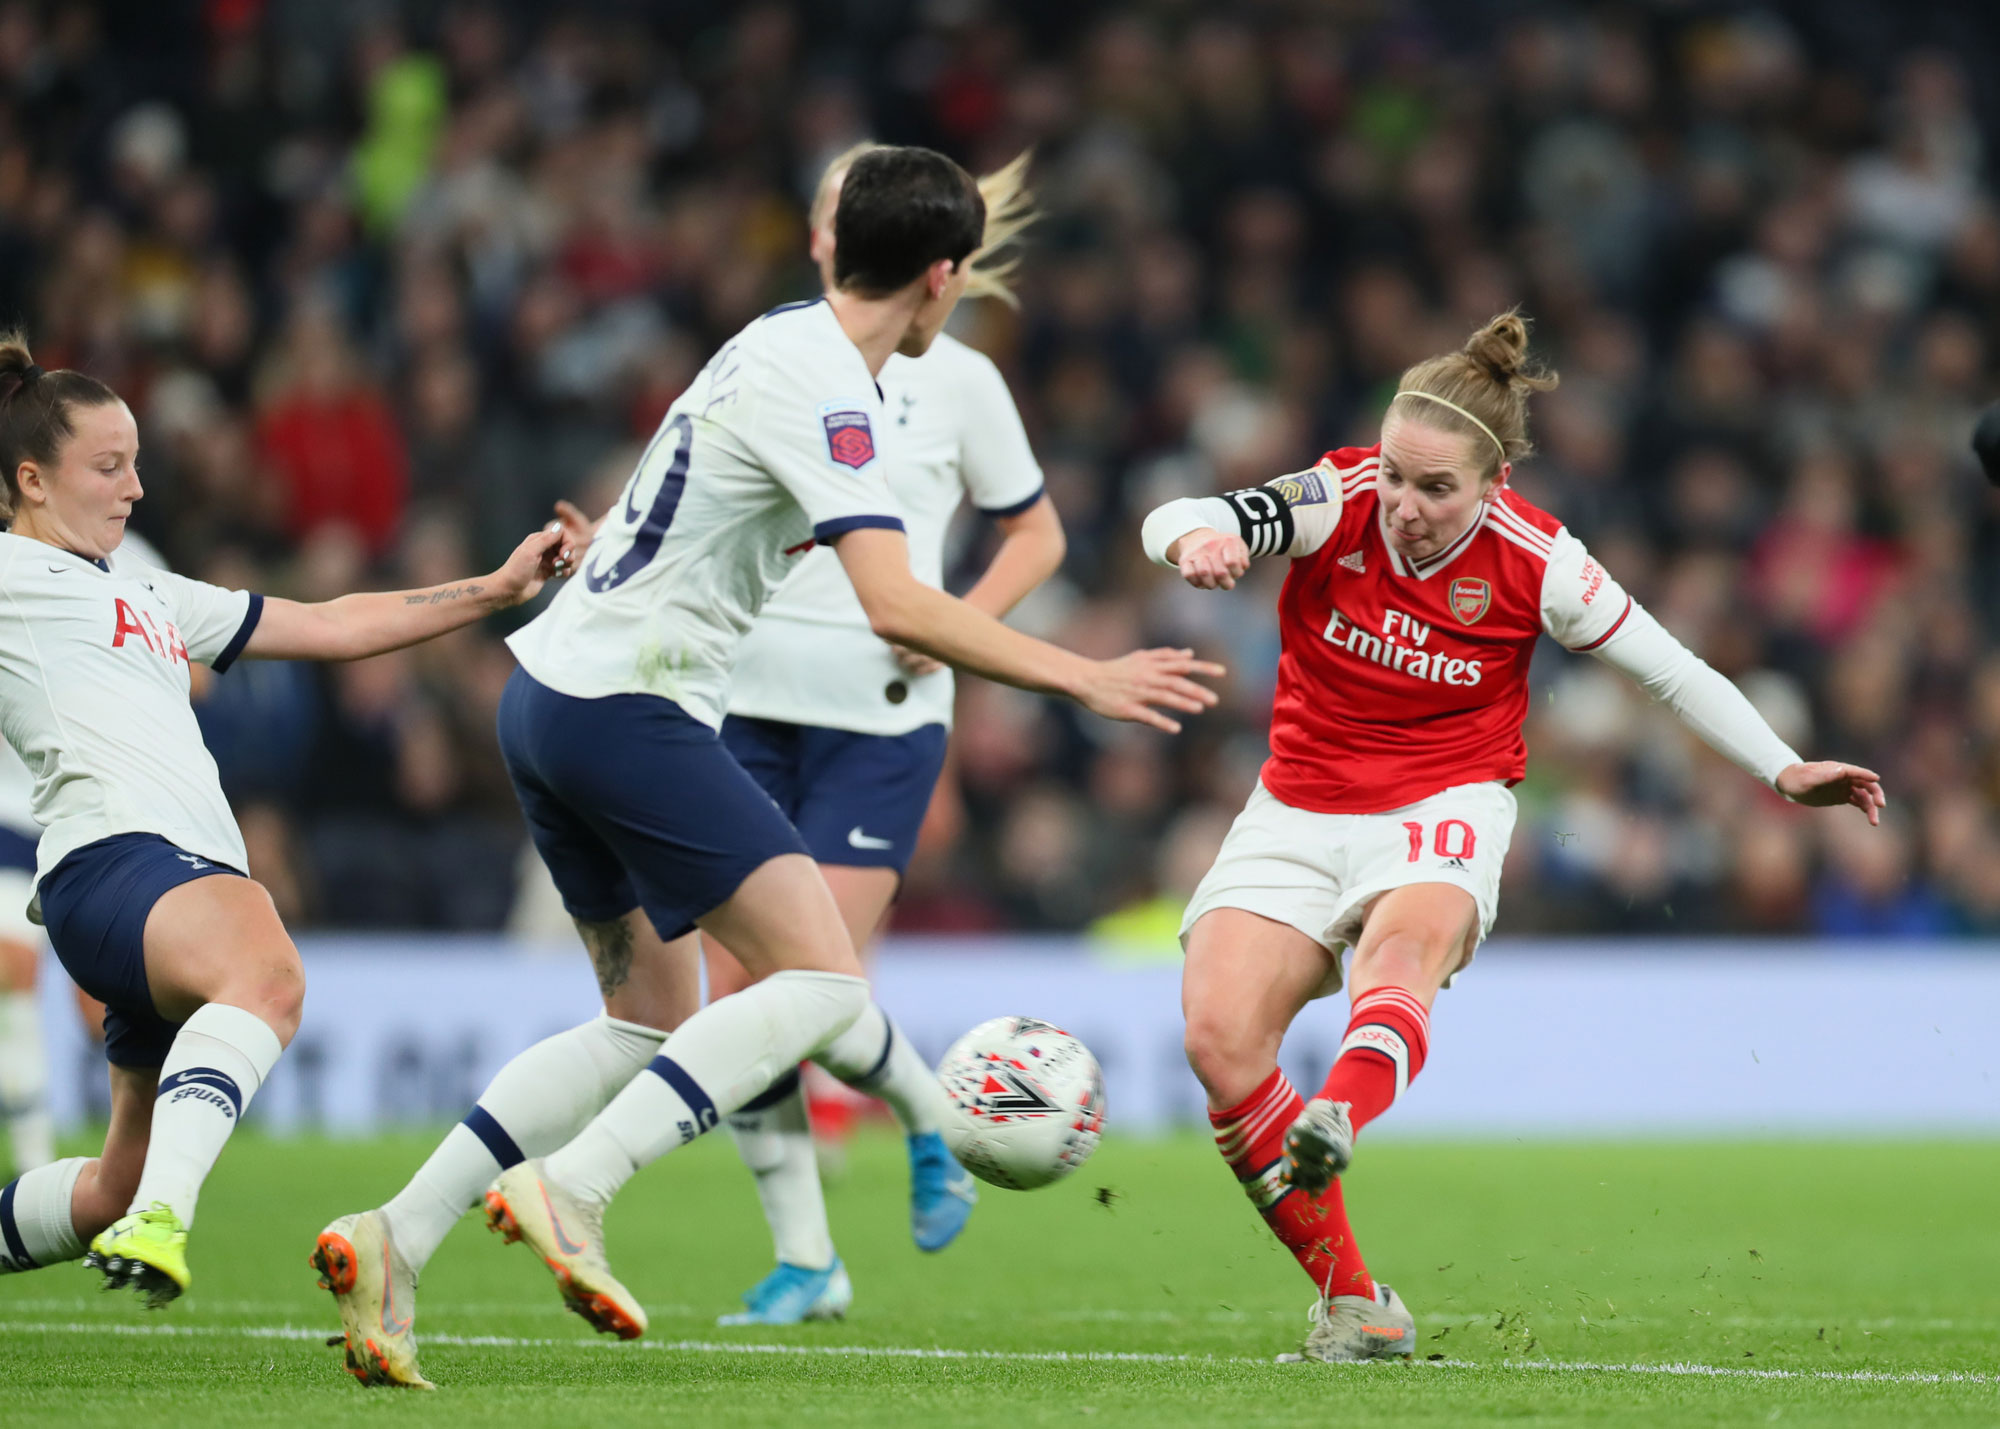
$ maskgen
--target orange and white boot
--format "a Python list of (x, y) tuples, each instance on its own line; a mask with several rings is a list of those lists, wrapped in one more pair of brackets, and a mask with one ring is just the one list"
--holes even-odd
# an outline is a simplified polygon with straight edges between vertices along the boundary
[(644, 1309), (611, 1273), (603, 1250), (602, 1207), (584, 1202), (544, 1176), (542, 1159), (536, 1157), (503, 1171), (484, 1197), (489, 1228), (501, 1232), (508, 1242), (523, 1241), (541, 1257), (555, 1276), (566, 1306), (600, 1331), (630, 1340), (643, 1336), (648, 1324)]
[(322, 1286), (335, 1296), (345, 1333), (346, 1368), (365, 1386), (387, 1385), (423, 1389), (436, 1388), (419, 1370), (414, 1329), (416, 1275), (395, 1248), (386, 1219), (378, 1209), (340, 1217), (321, 1232), (309, 1260)]

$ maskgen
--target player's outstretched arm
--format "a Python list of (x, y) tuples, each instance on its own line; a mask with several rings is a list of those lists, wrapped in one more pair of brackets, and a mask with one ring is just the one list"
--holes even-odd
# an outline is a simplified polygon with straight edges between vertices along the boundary
[(274, 659), (352, 660), (383, 653), (430, 639), (532, 598), (547, 580), (572, 568), (562, 529), (553, 526), (525, 538), (502, 567), (487, 576), (423, 590), (355, 593), (317, 604), (267, 598), (260, 619), (243, 653), (247, 656)]
[[(1000, 620), (1060, 567), (1066, 553), (1066, 537), (1060, 517), (1051, 499), (1045, 494), (1031, 506), (1017, 514), (992, 518), (1003, 539), (987, 569), (962, 599), (969, 605)], [(926, 674), (943, 667), (941, 662), (913, 650), (895, 646), (898, 661), (913, 674)]]
[(1192, 651), (1164, 649), (1137, 651), (1115, 660), (1093, 660), (1020, 633), (962, 601), (918, 581), (909, 568), (907, 537), (899, 530), (861, 528), (839, 535), (834, 546), (876, 634), (889, 642), (914, 648), (956, 667), (1022, 688), (1069, 697), (1100, 715), (1178, 732), (1181, 725), (1162, 710), (1196, 713), (1215, 704), (1218, 696), (1191, 676), (1220, 677), (1223, 667), (1193, 658)]
[(1878, 774), (1860, 767), (1833, 761), (1803, 762), (1761, 716), (1741, 690), (1671, 635), (1643, 608), (1631, 602), (1614, 635), (1591, 653), (1626, 674), (1664, 704), (1711, 747), (1795, 803), (1822, 807), (1853, 804), (1877, 826), (1886, 800)]

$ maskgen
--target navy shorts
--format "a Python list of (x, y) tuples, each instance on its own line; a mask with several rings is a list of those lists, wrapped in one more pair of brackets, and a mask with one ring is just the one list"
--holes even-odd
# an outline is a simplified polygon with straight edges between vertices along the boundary
[(713, 730), (664, 697), (629, 693), (584, 700), (553, 691), (517, 668), (505, 689), (497, 715), (500, 747), (536, 847), (572, 916), (587, 922), (611, 921), (639, 906), (663, 939), (692, 932), (697, 918), (726, 902), (749, 875), (774, 856), (808, 850), (776, 804), (740, 766)]
[(70, 852), (38, 885), (44, 925), (58, 959), (77, 986), (106, 1005), (105, 1031), (107, 1060), (119, 1066), (147, 1069), (160, 1066), (179, 1028), (156, 1011), (145, 972), (143, 938), (147, 918), (157, 901), (173, 887), (215, 874), (242, 876), (240, 870), (187, 852), (157, 834), (126, 833), (99, 840)]
[(790, 819), (817, 862), (835, 865), (894, 868), (899, 874), (908, 866), (944, 760), (948, 735), (944, 724), (929, 724), (904, 735), (882, 736), (731, 715), (723, 724), (722, 739), (741, 765), (758, 781)]

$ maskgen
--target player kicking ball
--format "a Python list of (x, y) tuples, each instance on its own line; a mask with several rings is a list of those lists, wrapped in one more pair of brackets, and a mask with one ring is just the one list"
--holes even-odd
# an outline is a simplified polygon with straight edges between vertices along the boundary
[[(1143, 523), (1146, 552), (1200, 589), (1230, 589), (1256, 556), (1291, 557), (1279, 607), (1282, 649), (1268, 763), (1183, 917), (1185, 1051), (1206, 1092), (1217, 1146), (1258, 1210), (1319, 1291), (1301, 1356), (1321, 1361), (1408, 1357), (1415, 1347), (1415, 1322), (1398, 1295), (1370, 1276), (1348, 1223), (1339, 1186), (1360, 1130), (1389, 1108), (1424, 1067), (1431, 1004), (1491, 929), (1527, 751), (1522, 736), (1531, 652), (1543, 633), (1630, 676), (1724, 756), (1798, 804), (1857, 806), (1875, 824), (1885, 801), (1878, 775), (1850, 764), (1800, 761), (1737, 690), (1640, 609), (1560, 522), (1508, 489), (1513, 461), (1527, 454), (1526, 399), (1555, 381), (1528, 368), (1526, 324), (1509, 312), (1476, 333), (1461, 351), (1423, 361), (1403, 374), (1375, 447), (1336, 450), (1311, 470), (1223, 496), (1167, 503)], [(1329, 1077), (1308, 1103), (1275, 1066), (1283, 1034), (1308, 1001), (1340, 990), (1344, 949), (1352, 1019)]]
[[(544, 1258), (568, 1306), (602, 1330), (633, 1338), (646, 1329), (645, 1311), (611, 1272), (603, 1249), (602, 1212), (635, 1170), (710, 1130), (837, 1039), (871, 1008), (868, 988), (840, 909), (798, 831), (719, 738), (734, 657), (758, 610), (814, 545), (832, 545), (876, 636), (1012, 685), (1067, 696), (1105, 716), (1179, 730), (1163, 709), (1196, 713), (1216, 698), (1189, 676), (1221, 672), (1184, 651), (1152, 650), (1096, 662), (1023, 635), (914, 576), (900, 505), (886, 478), (895, 431), (875, 380), (892, 354), (922, 355), (970, 282), (969, 258), (982, 243), (985, 208), (973, 179), (942, 154), (884, 147), (854, 160), (838, 203), (834, 292), (772, 311), (723, 346), (669, 411), (572, 583), (510, 642), (520, 663), (500, 703), (499, 740), (534, 842), (592, 955), (607, 1015), (531, 1047), (500, 1072), (463, 1123), (387, 1206), (333, 1222), (313, 1253), (335, 1296), (363, 1383), (420, 1384), (413, 1327), (417, 1274), (483, 1188), (490, 1223)], [(731, 949), (753, 983), (696, 1011), (700, 929)]]
[(559, 560), (560, 530), (531, 535), (493, 576), (424, 591), (356, 594), (316, 605), (267, 598), (183, 578), (118, 552), (134, 505), (141, 497), (137, 427), (127, 405), (106, 385), (78, 371), (40, 369), (17, 334), (0, 335), (0, 470), (12, 519), (0, 552), (0, 730), (34, 775), (33, 815), (42, 828), (32, 908), (71, 979), (104, 1004), (111, 1118), (102, 1156), (56, 1160), (0, 1189), (0, 1272), (26, 1271), (83, 1256), (113, 1286), (131, 1287), (158, 1309), (190, 1287), (187, 1244), (202, 1183), (298, 1024), (305, 983), (298, 955), (263, 887), (245, 874), (246, 851), (188, 701), (192, 662), (224, 672), (239, 658), (355, 660), (417, 643), (534, 596)]
[[(834, 551), (809, 551), (761, 613), (736, 658), (722, 740), (797, 827), (828, 884), (856, 949), (865, 954), (900, 886), (942, 767), (953, 709), (954, 683), (949, 666), (878, 639)], [(921, 358), (891, 353), (879, 375), (893, 436), (887, 480), (907, 524), (912, 569), (927, 585), (942, 586), (946, 529), (965, 500), (996, 523), (1003, 540), (966, 603), (1000, 618), (1059, 567), (1066, 547), (1062, 527), (1005, 381), (989, 358), (942, 332)], [(853, 1301), (852, 1283), (833, 1246), (801, 1077), (793, 1071), (728, 1120), (730, 1135), (754, 1176), (778, 1262), (721, 1324), (774, 1324), (840, 1317)], [(976, 1199), (973, 1178), (954, 1161), (940, 1134), (947, 1103), (935, 1074), (879, 1006), (872, 1006), (815, 1060), (834, 1076), (887, 1102), (907, 1138), (911, 1237), (923, 1252), (941, 1251), (962, 1231)], [(1024, 155), (979, 184), (987, 215), (966, 294), (1013, 300), (1005, 281), (1011, 264), (994, 258), (1032, 218)], [(879, 145), (862, 144), (835, 158), (822, 178), (811, 209), (811, 252), (827, 292), (835, 291), (836, 214), (842, 182), (854, 160)], [(705, 939), (711, 999), (745, 986), (743, 966), (719, 943)]]

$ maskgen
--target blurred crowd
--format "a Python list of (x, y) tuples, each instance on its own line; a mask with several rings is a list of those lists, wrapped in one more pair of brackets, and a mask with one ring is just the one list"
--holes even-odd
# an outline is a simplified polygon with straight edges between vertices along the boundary
[[(1515, 476), (1680, 637), (1745, 688), (1798, 749), (1879, 769), (1893, 800), (1884, 823), (1790, 808), (1702, 749), (1616, 675), (1551, 648), (1538, 655), (1529, 776), (1504, 888), (1502, 932), (2000, 932), (2000, 509), (1965, 448), (2000, 361), (2000, 210), (1991, 188), (1997, 32), (1977, 7), (1475, 5), (928, 0), (573, 5), (286, 0), (0, 2), (0, 311), (26, 323), (38, 362), (86, 368), (129, 396), (142, 424), (147, 497), (135, 525), (189, 574), (311, 600), (362, 586), (425, 585), (493, 564), (562, 497), (604, 510), (659, 417), (716, 345), (772, 304), (811, 294), (803, 211), (824, 161), (861, 137), (936, 145), (983, 172), (1032, 147), (1044, 219), (1029, 235), (1018, 314), (989, 301), (955, 324), (1007, 372), (1071, 538), (1066, 569), (1019, 613), (1025, 627), (1094, 654), (1149, 641), (1193, 643), (1230, 664), (1224, 705), (1172, 740), (967, 679), (950, 768), (896, 917), (903, 929), (1078, 929), (1156, 949), (1257, 773), (1275, 670), (1275, 568), (1228, 595), (1193, 593), (1143, 561), (1135, 532), (1152, 504), (1308, 466), (1328, 446), (1368, 442), (1399, 370), (1518, 302), (1562, 383), (1532, 414), (1541, 450)], [(207, 693), (200, 714), (263, 877), (289, 919), (331, 927), (542, 928), (552, 923), (490, 731), (510, 662), (496, 626), (349, 667), (242, 664)], [(956, 580), (978, 570), (991, 538), (972, 521), (956, 537)]]

